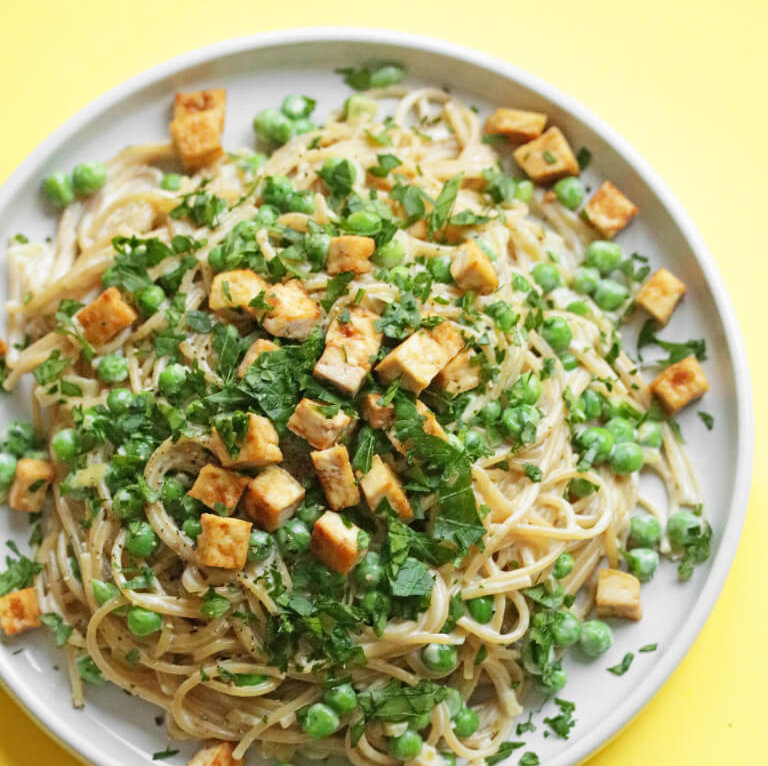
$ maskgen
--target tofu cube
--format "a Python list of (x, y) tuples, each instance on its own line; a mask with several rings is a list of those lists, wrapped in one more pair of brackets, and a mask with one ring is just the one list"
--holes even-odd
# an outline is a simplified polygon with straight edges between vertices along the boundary
[(262, 278), (251, 270), (245, 269), (219, 272), (212, 281), (209, 297), (209, 306), (212, 311), (232, 310), (254, 314), (258, 313), (252, 308), (248, 304), (262, 292), (266, 293), (270, 289), (270, 285)]
[(369, 393), (363, 398), (362, 407), (362, 412), (363, 416), (373, 428), (386, 430), (392, 426), (394, 418), (394, 405), (380, 405), (378, 402), (382, 395), (377, 393)]
[(685, 284), (664, 267), (654, 273), (639, 290), (635, 297), (635, 304), (646, 310), (660, 325), (665, 325), (668, 321), (680, 300), (686, 292)]
[(137, 314), (131, 306), (123, 300), (119, 291), (116, 287), (110, 287), (91, 303), (83, 308), (75, 315), (82, 329), (82, 334), (86, 341), (95, 346), (101, 346), (110, 341), (124, 329), (132, 324), (137, 319)]
[(542, 113), (529, 111), (505, 108), (500, 108), (487, 118), (484, 130), (485, 135), (505, 135), (510, 142), (517, 143), (528, 142), (539, 137), (542, 133), (547, 121), (547, 115)]
[(48, 487), (55, 477), (55, 472), (51, 463), (33, 458), (20, 458), (17, 464), (15, 477), (9, 491), (8, 504), (12, 509), (26, 512), (35, 513), (40, 511), (45, 500)]
[(215, 112), (220, 120), (220, 130), (223, 130), (226, 106), (226, 89), (207, 89), (193, 92), (177, 92), (174, 97), (173, 120), (180, 120), (201, 112)]
[(273, 307), (262, 321), (262, 326), (274, 336), (303, 340), (309, 335), (318, 322), (321, 316), (321, 312), (317, 303), (307, 295), (298, 280), (292, 280), (286, 283), (271, 286), (267, 292), (265, 301)]
[(481, 382), (480, 366), (471, 364), (474, 356), (469, 350), (465, 349), (450, 361), (438, 374), (435, 379), (436, 384), (448, 393), (455, 396), (478, 387)]
[(328, 448), (344, 436), (354, 427), (355, 419), (340, 409), (331, 418), (322, 413), (323, 404), (305, 397), (298, 404), (287, 423), (287, 428), (295, 434), (309, 442), (315, 449), (322, 450)]
[(673, 414), (708, 391), (709, 387), (706, 377), (697, 359), (692, 355), (668, 367), (651, 383), (650, 389), (658, 398), (667, 413)]
[(235, 759), (233, 756), (234, 745), (230, 742), (216, 742), (199, 750), (188, 763), (187, 766), (244, 766), (246, 760), (242, 759)]
[(249, 544), (249, 539), (252, 526), (251, 522), (235, 518), (224, 517), (213, 514), (204, 513), (200, 515), (201, 531), (197, 538), (197, 559), (201, 565), (226, 569), (240, 570), (245, 566)]
[(642, 607), (640, 597), (641, 584), (638, 578), (627, 572), (607, 568), (603, 568), (598, 571), (598, 581), (596, 595), (596, 605), (598, 617), (614, 617), (638, 621), (642, 618)]
[(314, 367), (314, 375), (331, 383), (344, 392), (351, 395), (356, 394), (369, 371), (381, 345), (382, 334), (376, 330), (375, 323), (379, 316), (359, 306), (349, 309), (349, 322), (342, 322), (338, 316), (331, 323), (326, 334), (324, 352)]
[(514, 151), (514, 158), (520, 166), (532, 180), (538, 183), (547, 183), (566, 176), (578, 175), (580, 171), (578, 163), (565, 137), (557, 126), (552, 126), (539, 137), (521, 146)]
[(360, 486), (371, 510), (375, 511), (385, 498), (400, 518), (409, 520), (413, 515), (413, 510), (406, 496), (404, 489), (397, 476), (390, 466), (382, 460), (379, 455), (373, 455), (371, 469), (360, 481)]
[(611, 238), (626, 226), (638, 212), (638, 208), (615, 186), (606, 180), (583, 208), (583, 217), (605, 238)]
[(344, 236), (333, 237), (330, 242), (326, 267), (328, 274), (334, 275), (347, 271), (351, 271), (357, 274), (369, 273), (372, 269), (370, 259), (376, 248), (375, 240), (369, 237), (352, 235), (342, 235)]
[(464, 341), (458, 326), (449, 321), (445, 321), (430, 329), (422, 328), (393, 349), (376, 367), (379, 377), (386, 386), (400, 376), (402, 387), (418, 394), (428, 386), (433, 379), (464, 347)]
[(226, 93), (222, 88), (188, 93), (177, 93), (175, 98), (173, 119), (169, 127), (171, 137), (178, 153), (186, 169), (194, 172), (208, 165), (222, 155), (221, 134), (224, 126)]
[(247, 430), (242, 440), (238, 445), (240, 451), (234, 456), (230, 455), (224, 443), (214, 428), (213, 432), (210, 447), (223, 466), (241, 469), (246, 468), (255, 468), (281, 462), (283, 457), (279, 445), (279, 437), (271, 421), (260, 415), (249, 413), (249, 420)]
[(248, 482), (248, 478), (232, 471), (214, 465), (208, 464), (202, 468), (193, 485), (187, 494), (191, 497), (198, 500), (210, 508), (221, 514), (231, 515), (237, 506)]
[(347, 524), (339, 514), (332, 511), (327, 511), (314, 523), (311, 539), (311, 549), (315, 556), (329, 568), (342, 574), (347, 574), (357, 562), (360, 552), (358, 538), (360, 531), (358, 527), (351, 523)]
[(496, 271), (490, 259), (474, 240), (468, 240), (454, 250), (451, 260), (450, 272), (459, 287), (465, 290), (473, 290), (481, 294), (488, 294), (492, 292), (498, 287), (499, 281)]
[(243, 509), (252, 520), (261, 528), (269, 532), (273, 532), (293, 515), (305, 496), (305, 488), (289, 473), (278, 466), (269, 466), (248, 482), (243, 500)]
[(355, 505), (360, 502), (360, 495), (353, 472), (347, 447), (343, 445), (339, 445), (320, 451), (311, 451), (310, 456), (316, 473), (323, 488), (328, 505), (332, 510), (338, 510)]
[(7, 353), (7, 345), (4, 340), (0, 338), (0, 357), (5, 357)]
[(40, 609), (36, 589), (31, 587), (10, 592), (0, 598), (0, 627), (7, 637), (39, 626)]
[(238, 367), (237, 374), (240, 378), (244, 377), (250, 367), (262, 353), (278, 350), (279, 346), (269, 340), (263, 339), (257, 339), (248, 349), (243, 359)]
[[(416, 410), (423, 419), (421, 426), (423, 433), (445, 440), (448, 438), (446, 433), (431, 410), (419, 400), (416, 400)], [(390, 428), (387, 432), (387, 437), (397, 451), (403, 455), (407, 455), (411, 445), (409, 441), (403, 442), (398, 439), (394, 428)]]

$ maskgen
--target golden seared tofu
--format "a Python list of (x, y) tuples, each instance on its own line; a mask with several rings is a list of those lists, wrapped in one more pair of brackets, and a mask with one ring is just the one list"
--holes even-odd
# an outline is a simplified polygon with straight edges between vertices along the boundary
[(642, 617), (642, 608), (640, 594), (641, 583), (634, 575), (618, 570), (603, 568), (598, 571), (598, 581), (596, 595), (596, 609), (599, 617), (614, 617), (639, 621)]
[(334, 414), (330, 416), (326, 414), (328, 406), (305, 397), (299, 403), (287, 422), (288, 429), (298, 436), (304, 439), (316, 449), (320, 450), (328, 448), (348, 434), (355, 424), (355, 418), (349, 415), (340, 409)]
[(186, 494), (221, 514), (231, 515), (237, 507), (249, 478), (230, 470), (209, 464), (202, 468), (191, 488)]
[(568, 142), (558, 127), (554, 126), (544, 132), (541, 136), (517, 148), (514, 153), (515, 160), (531, 179), (538, 183), (547, 183), (566, 176), (573, 176), (578, 175), (580, 171), (578, 163)]
[(435, 384), (451, 395), (457, 395), (478, 387), (481, 382), (480, 365), (471, 363), (476, 355), (465, 348), (445, 366), (438, 374), (435, 379)]
[(664, 325), (668, 322), (677, 305), (687, 290), (685, 284), (665, 268), (660, 268), (647, 280), (635, 296), (635, 303), (649, 313), (659, 324)]
[(372, 270), (370, 259), (376, 248), (375, 240), (369, 237), (353, 235), (344, 235), (331, 238), (325, 270), (332, 276), (350, 270), (356, 274), (365, 274)]
[(10, 592), (0, 598), (0, 627), (6, 636), (11, 636), (39, 626), (40, 609), (36, 589), (32, 587)]
[(360, 486), (371, 510), (375, 511), (385, 498), (400, 518), (407, 519), (413, 517), (413, 511), (402, 485), (397, 476), (390, 466), (382, 460), (379, 455), (374, 455), (372, 459), (371, 470), (360, 479)]
[(333, 511), (327, 511), (314, 523), (311, 539), (311, 549), (315, 556), (329, 568), (342, 574), (348, 573), (356, 563), (362, 551), (359, 545), (360, 529), (350, 522), (346, 522), (339, 514)]
[(77, 312), (76, 317), (82, 329), (82, 334), (86, 341), (94, 346), (101, 346), (115, 338), (124, 329), (132, 325), (138, 315), (130, 305), (123, 300), (119, 291), (116, 287), (110, 287), (99, 295), (95, 300)]
[(51, 463), (42, 460), (30, 458), (20, 458), (17, 464), (15, 477), (11, 485), (8, 498), (8, 504), (14, 510), (36, 513), (40, 511), (44, 503), (49, 485), (55, 477), (55, 471)]
[(323, 489), (329, 507), (334, 510), (338, 510), (355, 505), (360, 502), (360, 494), (355, 479), (348, 450), (345, 445), (337, 445), (327, 449), (311, 452), (310, 456), (316, 473)]
[(610, 181), (605, 181), (584, 207), (582, 213), (585, 219), (605, 238), (610, 238), (624, 228), (638, 212), (638, 208), (614, 185)]
[(699, 362), (693, 355), (667, 367), (651, 384), (650, 388), (659, 400), (667, 413), (673, 414), (688, 404), (704, 395), (709, 389), (708, 381)]
[(214, 428), (213, 432), (210, 447), (224, 467), (239, 468), (255, 468), (281, 462), (283, 457), (279, 445), (279, 437), (273, 425), (268, 418), (248, 412), (244, 436), (235, 443), (231, 454), (225, 443)]
[(362, 405), (362, 413), (364, 418), (373, 428), (387, 430), (392, 426), (394, 419), (394, 404), (382, 405), (379, 402), (383, 395), (376, 393), (369, 393), (363, 398)]
[(226, 91), (221, 88), (185, 93), (176, 93), (172, 120), (168, 128), (175, 147), (186, 169), (193, 172), (200, 170), (219, 158), (223, 153), (221, 141), (226, 109)]
[(493, 264), (488, 256), (474, 240), (468, 240), (456, 248), (451, 256), (450, 272), (457, 285), (464, 290), (473, 290), (481, 294), (488, 294), (494, 291), (499, 285), (499, 280)]
[(262, 293), (270, 289), (270, 285), (261, 277), (251, 270), (244, 269), (219, 272), (212, 281), (209, 297), (209, 306), (212, 311), (228, 310), (252, 314), (257, 313), (248, 305)]
[(252, 520), (261, 528), (271, 533), (291, 517), (305, 497), (305, 489), (290, 473), (277, 466), (268, 466), (247, 484), (243, 501), (243, 509)]
[(273, 285), (268, 289), (265, 299), (268, 304), (272, 306), (262, 321), (262, 326), (270, 333), (275, 336), (303, 340), (307, 337), (318, 323), (321, 317), (321, 312), (317, 303), (306, 293), (298, 280), (292, 280), (286, 283)]
[(244, 766), (246, 760), (242, 759), (233, 758), (234, 744), (230, 742), (214, 742), (197, 752), (186, 766)]
[(517, 143), (528, 142), (539, 137), (542, 133), (547, 121), (547, 115), (539, 112), (505, 108), (499, 108), (486, 119), (484, 130), (485, 135), (505, 135), (510, 142)]
[(356, 394), (370, 370), (381, 345), (382, 334), (376, 330), (375, 323), (379, 316), (364, 308), (357, 306), (349, 309), (349, 321), (344, 322), (337, 316), (331, 323), (326, 334), (324, 351), (314, 368), (314, 375), (331, 383), (342, 391), (352, 395)]
[(278, 350), (279, 346), (267, 339), (257, 339), (248, 349), (243, 359), (238, 367), (237, 373), (238, 377), (244, 377), (250, 367), (262, 353)]
[(249, 539), (252, 526), (251, 522), (235, 518), (219, 516), (215, 514), (204, 513), (200, 515), (201, 531), (197, 538), (197, 559), (201, 565), (227, 569), (240, 570), (245, 566), (249, 544)]
[(450, 321), (444, 321), (430, 329), (421, 328), (396, 347), (377, 365), (376, 372), (383, 383), (388, 384), (399, 377), (401, 387), (418, 394), (426, 388), (434, 378), (465, 346), (459, 327)]

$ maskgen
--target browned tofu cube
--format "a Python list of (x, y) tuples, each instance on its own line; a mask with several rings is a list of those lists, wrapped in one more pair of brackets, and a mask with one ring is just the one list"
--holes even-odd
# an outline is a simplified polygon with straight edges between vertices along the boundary
[(375, 314), (360, 306), (349, 309), (349, 322), (342, 322), (338, 316), (331, 323), (326, 334), (324, 352), (314, 367), (314, 375), (331, 383), (341, 390), (352, 395), (356, 394), (369, 371), (381, 345), (382, 334), (376, 330), (375, 323), (378, 318)]
[(510, 142), (517, 143), (527, 142), (539, 137), (542, 133), (547, 121), (547, 115), (542, 113), (514, 109), (500, 108), (487, 118), (484, 130), (485, 134), (506, 136)]
[(615, 186), (610, 181), (605, 181), (584, 207), (582, 212), (585, 219), (605, 238), (610, 238), (624, 228), (638, 212), (638, 208)]
[(263, 327), (274, 336), (303, 340), (309, 335), (320, 319), (321, 313), (319, 306), (304, 290), (298, 280), (292, 280), (287, 283), (272, 285), (267, 292), (265, 299), (272, 308), (262, 321)]
[(270, 532), (275, 530), (291, 517), (305, 497), (305, 489), (291, 474), (277, 466), (268, 466), (247, 484), (243, 501), (243, 508), (250, 518), (261, 528)]
[(249, 306), (250, 302), (256, 298), (260, 293), (270, 291), (270, 285), (252, 270), (243, 269), (221, 272), (216, 275), (212, 281), (209, 299), (209, 306), (212, 311), (235, 310), (256, 315), (257, 311)]
[(5, 357), (7, 352), (7, 346), (5, 342), (0, 337), (0, 357)]
[(435, 384), (450, 394), (455, 396), (478, 387), (481, 382), (480, 365), (471, 364), (474, 356), (469, 350), (465, 349), (450, 361), (438, 374), (435, 379)]
[(257, 339), (248, 349), (243, 359), (238, 367), (237, 373), (238, 377), (244, 377), (250, 367), (262, 353), (273, 351), (279, 349), (277, 345), (271, 341), (264, 339)]
[(708, 382), (699, 362), (694, 356), (690, 356), (666, 368), (651, 384), (651, 390), (657, 397), (666, 411), (671, 415), (676, 412), (708, 391)]
[(187, 766), (244, 766), (246, 760), (242, 759), (236, 759), (233, 757), (234, 745), (230, 742), (215, 742), (198, 751), (188, 763)]
[(310, 455), (318, 478), (323, 488), (329, 507), (334, 510), (338, 510), (355, 505), (360, 502), (360, 495), (353, 472), (347, 447), (343, 445), (339, 445), (320, 451), (312, 451)]
[(91, 303), (83, 308), (75, 315), (81, 326), (85, 340), (96, 347), (101, 346), (110, 341), (124, 329), (132, 324), (137, 319), (137, 313), (123, 300), (119, 291), (116, 287), (110, 287)]
[(360, 481), (360, 486), (371, 510), (375, 511), (384, 499), (388, 500), (390, 505), (400, 518), (407, 519), (413, 517), (413, 512), (404, 490), (397, 476), (390, 466), (382, 460), (379, 455), (373, 455), (371, 469)]
[(22, 458), (18, 460), (15, 477), (9, 491), (8, 503), (12, 509), (26, 512), (35, 513), (40, 511), (45, 500), (49, 484), (53, 481), (55, 474), (54, 468), (49, 462), (31, 458)]
[(314, 523), (311, 539), (311, 549), (315, 556), (329, 568), (342, 574), (348, 573), (356, 563), (361, 552), (359, 548), (359, 539), (360, 529), (352, 523), (347, 523), (339, 514), (332, 511), (327, 511)]
[(373, 428), (386, 430), (392, 426), (394, 418), (394, 405), (380, 405), (379, 401), (382, 395), (377, 393), (370, 393), (364, 397), (362, 405), (362, 412), (363, 416)]
[(177, 151), (186, 169), (190, 171), (196, 171), (208, 165), (222, 155), (221, 134), (224, 126), (226, 93), (223, 88), (189, 93), (177, 93), (175, 98), (173, 119), (169, 127), (171, 136)]
[(40, 609), (36, 589), (31, 587), (10, 592), (0, 598), (0, 626), (7, 637), (39, 626)]
[(233, 513), (239, 502), (249, 478), (232, 471), (210, 464), (203, 467), (195, 480), (194, 484), (187, 494), (191, 497), (198, 500), (218, 513), (229, 515)]
[(434, 378), (464, 347), (464, 341), (458, 326), (449, 321), (445, 321), (428, 330), (423, 327), (396, 347), (377, 365), (376, 370), (380, 378), (385, 385), (400, 377), (402, 387), (417, 394), (424, 390)]
[(618, 570), (603, 568), (598, 571), (598, 581), (596, 595), (596, 608), (598, 617), (614, 617), (638, 621), (642, 618), (642, 607), (640, 597), (641, 582), (632, 574)]
[(369, 237), (352, 235), (343, 235), (331, 239), (328, 254), (326, 269), (329, 275), (335, 275), (349, 270), (357, 274), (362, 274), (370, 272), (372, 268), (370, 259), (374, 252), (376, 247), (374, 239)]
[(639, 290), (635, 297), (635, 304), (646, 310), (660, 325), (665, 325), (668, 321), (680, 300), (686, 292), (685, 284), (664, 267), (654, 273)]
[(283, 457), (279, 445), (279, 437), (271, 421), (260, 415), (249, 413), (247, 430), (244, 437), (236, 446), (237, 452), (232, 456), (214, 428), (213, 432), (210, 447), (221, 463), (225, 466), (239, 469), (260, 467), (281, 462)]
[(531, 179), (538, 183), (547, 183), (566, 176), (579, 174), (579, 166), (570, 146), (559, 128), (552, 126), (538, 138), (519, 147), (514, 153), (515, 160)]
[(201, 531), (197, 538), (197, 559), (201, 565), (229, 569), (240, 570), (245, 566), (249, 544), (249, 539), (252, 526), (251, 522), (231, 517), (223, 517), (213, 514), (204, 513), (200, 515)]
[(177, 92), (174, 98), (173, 119), (178, 120), (202, 112), (215, 112), (220, 118), (219, 130), (223, 130), (226, 107), (226, 89), (207, 89), (193, 92)]
[(307, 441), (316, 449), (320, 450), (328, 448), (343, 437), (354, 427), (355, 419), (340, 409), (331, 417), (326, 416), (323, 412), (325, 405), (304, 397), (298, 404), (287, 423), (287, 428), (294, 433)]
[(492, 292), (498, 287), (499, 281), (494, 267), (490, 259), (474, 240), (468, 240), (454, 250), (451, 260), (450, 272), (459, 287), (465, 290), (473, 290), (481, 294), (488, 294)]

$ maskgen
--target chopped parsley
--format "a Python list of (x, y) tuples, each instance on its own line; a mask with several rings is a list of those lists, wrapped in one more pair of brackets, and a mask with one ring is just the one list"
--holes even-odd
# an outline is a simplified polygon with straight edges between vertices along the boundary
[(611, 667), (607, 668), (608, 672), (618, 676), (624, 675), (629, 669), (634, 659), (634, 654), (630, 652), (624, 655), (620, 663)]

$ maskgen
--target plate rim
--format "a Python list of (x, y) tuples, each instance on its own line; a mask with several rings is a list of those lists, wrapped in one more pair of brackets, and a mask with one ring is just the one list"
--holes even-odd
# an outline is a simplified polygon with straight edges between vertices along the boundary
[[(616, 130), (575, 99), (527, 71), (497, 57), (445, 39), (390, 29), (382, 30), (366, 27), (345, 26), (288, 28), (230, 38), (186, 52), (152, 66), (114, 86), (67, 119), (31, 151), (0, 186), (0, 211), (28, 176), (28, 170), (117, 102), (161, 79), (222, 57), (264, 48), (293, 46), (304, 43), (365, 43), (397, 46), (439, 55), (493, 71), (540, 94), (577, 119), (608, 143), (651, 189), (679, 228), (703, 273), (722, 322), (726, 348), (733, 362), (737, 418), (737, 464), (727, 517), (716, 558), (679, 635), (665, 648), (664, 656), (614, 710), (584, 736), (551, 761), (550, 766), (568, 766), (593, 755), (612, 741), (642, 710), (674, 672), (699, 635), (721, 593), (737, 551), (748, 508), (753, 467), (754, 435), (753, 406), (747, 355), (733, 305), (711, 252), (685, 209), (652, 166)], [(106, 766), (122, 766), (122, 762), (99, 749), (82, 731), (67, 729), (52, 712), (40, 707), (31, 689), (12, 684), (6, 676), (6, 658), (0, 653), (0, 685), (38, 726), (80, 761)]]

